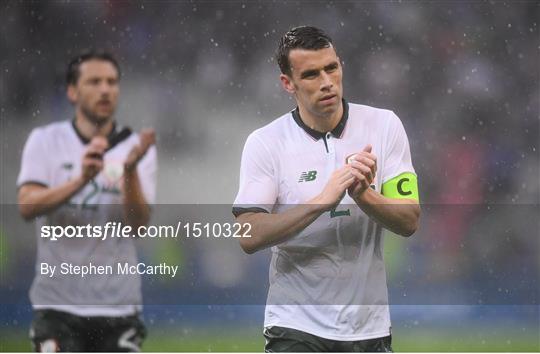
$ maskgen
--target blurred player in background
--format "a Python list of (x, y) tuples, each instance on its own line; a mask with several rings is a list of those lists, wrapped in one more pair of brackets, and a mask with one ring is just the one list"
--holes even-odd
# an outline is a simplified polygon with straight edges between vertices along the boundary
[(247, 139), (241, 161), (239, 192), (232, 208), (238, 222), (251, 224), (251, 238), (243, 238), (240, 245), (249, 254), (273, 245), (270, 269), (270, 285), (265, 314), (264, 333), (267, 352), (340, 351), (361, 351), (380, 352), (391, 351), (390, 321), (383, 252), (382, 227), (404, 236), (411, 236), (417, 228), (420, 212), (415, 171), (412, 164), (407, 136), (399, 118), (392, 111), (346, 102), (342, 96), (342, 67), (331, 39), (320, 29), (306, 26), (292, 29), (283, 36), (279, 44), (277, 59), (281, 72), (280, 78), (283, 88), (296, 99), (297, 108), (254, 132)]
[[(103, 225), (110, 221), (121, 222), (135, 228), (148, 222), (150, 215), (150, 204), (154, 202), (156, 185), (155, 177), (157, 167), (154, 131), (148, 128), (136, 134), (118, 124), (113, 117), (118, 102), (120, 71), (117, 61), (108, 53), (92, 51), (75, 58), (69, 64), (67, 74), (67, 96), (76, 109), (74, 119), (49, 124), (32, 130), (24, 148), (20, 173), (18, 179), (18, 199), (20, 212), (25, 219), (35, 219), (38, 227), (38, 246), (35, 277), (30, 292), (34, 313), (30, 334), (36, 351), (138, 351), (145, 334), (145, 328), (139, 316), (142, 301), (140, 275), (89, 275), (84, 278), (73, 274), (59, 275), (61, 264), (106, 266), (124, 263), (137, 264), (137, 257), (133, 238), (112, 238), (105, 240), (97, 238), (62, 238), (56, 241), (39, 237), (41, 225)], [(42, 264), (58, 267), (55, 276), (43, 275)]]

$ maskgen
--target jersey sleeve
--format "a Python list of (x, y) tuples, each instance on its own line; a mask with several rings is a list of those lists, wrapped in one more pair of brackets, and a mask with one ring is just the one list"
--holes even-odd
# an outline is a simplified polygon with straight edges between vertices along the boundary
[(382, 175), (382, 194), (391, 198), (408, 198), (418, 200), (418, 191), (416, 175), (412, 162), (408, 138), (401, 120), (391, 111), (391, 118), (388, 132), (389, 138)]
[(50, 164), (48, 164), (48, 155), (46, 147), (46, 143), (41, 128), (37, 128), (32, 130), (25, 144), (22, 155), (21, 166), (17, 181), (17, 187), (19, 188), (26, 184), (33, 183), (42, 185), (48, 187), (50, 184)]
[(156, 198), (156, 190), (157, 168), (157, 150), (155, 146), (151, 146), (143, 158), (142, 158), (137, 167), (137, 170), (141, 185), (147, 204), (155, 204)]
[(266, 212), (270, 213), (276, 201), (278, 192), (277, 175), (276, 171), (270, 151), (256, 135), (252, 133), (246, 141), (242, 155), (240, 170), (240, 177), (239, 190), (233, 205), (233, 215), (238, 216), (246, 212)]

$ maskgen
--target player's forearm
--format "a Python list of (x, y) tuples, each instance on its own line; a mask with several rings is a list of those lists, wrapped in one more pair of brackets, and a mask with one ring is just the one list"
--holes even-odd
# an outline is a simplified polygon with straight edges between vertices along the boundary
[(19, 189), (18, 198), (19, 210), (24, 219), (28, 220), (48, 213), (65, 203), (85, 185), (87, 182), (82, 176), (70, 180), (61, 185), (50, 188), (32, 184), (24, 185)]
[(124, 215), (126, 223), (135, 228), (137, 228), (148, 223), (150, 218), (150, 208), (145, 200), (140, 181), (136, 169), (130, 170), (126, 169), (124, 173), (124, 189), (123, 193), (124, 207)]
[(420, 215), (420, 206), (416, 201), (408, 199), (394, 199), (388, 198), (371, 189), (368, 189), (355, 201), (364, 212), (383, 226), (394, 233), (407, 237), (412, 235), (417, 229)]
[(290, 209), (285, 212), (276, 214), (258, 213), (246, 213), (237, 217), (237, 221), (242, 224), (247, 223), (251, 224), (250, 238), (242, 238), (240, 242), (242, 248), (246, 253), (250, 254), (274, 245), (282, 243), (300, 232), (304, 229), (320, 216), (326, 210), (314, 201), (308, 204), (300, 205)]

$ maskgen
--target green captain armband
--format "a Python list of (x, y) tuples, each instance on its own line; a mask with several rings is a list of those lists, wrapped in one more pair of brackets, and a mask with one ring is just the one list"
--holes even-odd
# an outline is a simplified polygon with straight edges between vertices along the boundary
[(411, 199), (419, 201), (417, 178), (415, 174), (409, 172), (405, 172), (396, 177), (393, 178), (384, 183), (382, 187), (382, 194), (388, 198), (401, 199)]

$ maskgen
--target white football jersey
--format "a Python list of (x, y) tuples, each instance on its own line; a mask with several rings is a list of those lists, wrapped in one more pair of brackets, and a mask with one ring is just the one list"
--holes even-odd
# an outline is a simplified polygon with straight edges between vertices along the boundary
[[(81, 316), (122, 316), (132, 314), (140, 310), (142, 302), (140, 275), (134, 275), (88, 275), (83, 278), (76, 275), (58, 275), (61, 263), (70, 263), (74, 265), (112, 265), (115, 270), (117, 262), (137, 264), (137, 256), (133, 238), (110, 238), (103, 240), (96, 238), (61, 238), (55, 241), (40, 237), (41, 225), (104, 225), (108, 222), (124, 222), (122, 188), (123, 163), (131, 149), (140, 142), (138, 135), (125, 130), (123, 135), (120, 128), (115, 126), (109, 138), (114, 141), (113, 135), (119, 137), (104, 155), (104, 169), (66, 203), (44, 216), (37, 218), (36, 222), (38, 237), (36, 264), (36, 274), (30, 292), (30, 299), (35, 309), (55, 309)], [(73, 121), (63, 121), (36, 128), (31, 133), (24, 148), (21, 167), (17, 183), (19, 187), (28, 183), (35, 183), (50, 187), (58, 186), (80, 174), (82, 158), (88, 143), (77, 131)], [(140, 162), (137, 169), (146, 202), (150, 204), (155, 202), (157, 160), (155, 147), (152, 146)], [(41, 262), (57, 266), (55, 277), (39, 274)]]
[[(270, 284), (265, 315), (264, 327), (277, 326), (292, 328), (332, 340), (355, 341), (390, 335), (390, 320), (383, 251), (382, 228), (367, 216), (346, 194), (340, 204), (331, 212), (325, 213), (297, 235), (272, 248), (269, 280)], [(241, 161), (239, 191), (232, 210), (235, 216), (247, 211), (285, 212), (289, 208), (305, 203), (322, 192), (333, 171), (343, 166), (348, 155), (361, 151), (368, 143), (374, 147), (372, 151), (377, 157), (378, 170), (372, 188), (380, 192), (383, 183), (405, 172), (414, 173), (407, 136), (399, 118), (391, 111), (344, 102), (344, 115), (334, 131), (324, 134), (311, 129), (302, 122), (297, 109), (253, 132), (247, 139)]]

